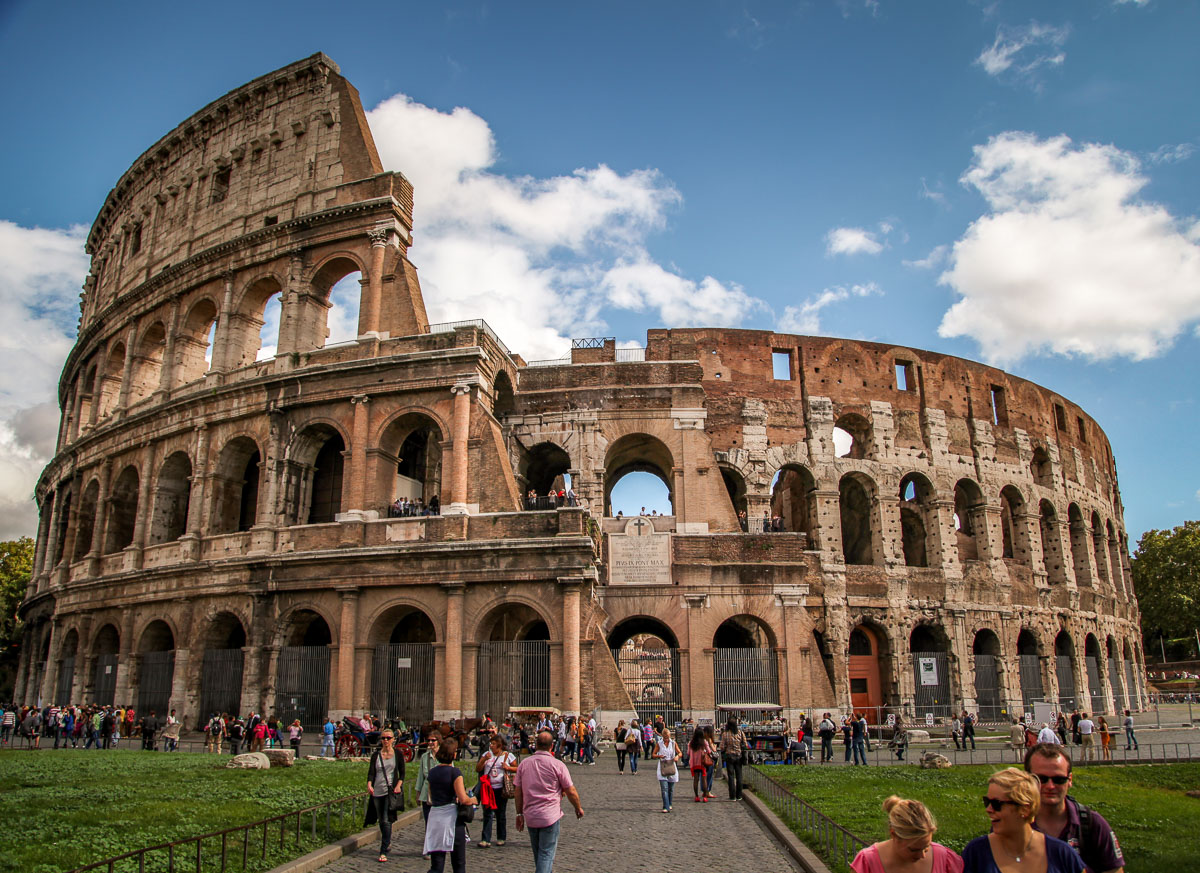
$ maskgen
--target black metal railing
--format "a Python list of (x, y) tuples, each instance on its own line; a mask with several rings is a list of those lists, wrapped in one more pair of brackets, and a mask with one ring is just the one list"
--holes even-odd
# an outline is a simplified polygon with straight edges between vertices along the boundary
[(325, 844), (358, 831), (370, 796), (363, 792), (224, 830), (142, 848), (77, 868), (72, 873), (101, 870), (111, 873), (130, 871), (166, 870), (170, 873), (202, 873), (206, 871), (251, 870), (288, 859), (283, 856), (291, 846), (293, 857), (302, 847), (307, 851), (316, 848), (318, 839), (323, 838)]
[(857, 836), (809, 804), (797, 797), (786, 788), (754, 767), (746, 767), (744, 773), (744, 782), (781, 820), (824, 858), (837, 864), (840, 869), (847, 869), (857, 853), (871, 843)]

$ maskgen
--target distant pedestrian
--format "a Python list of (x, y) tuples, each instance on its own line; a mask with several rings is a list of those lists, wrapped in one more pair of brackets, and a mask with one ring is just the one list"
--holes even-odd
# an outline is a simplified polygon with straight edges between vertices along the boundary
[(626, 725), (625, 720), (621, 719), (614, 731), (614, 747), (619, 774), (623, 776), (625, 763), (629, 748), (628, 737), (630, 730)]
[[(903, 799), (893, 794), (884, 801), (882, 807), (888, 817), (889, 839), (875, 843), (860, 851), (850, 866), (855, 873), (890, 873), (894, 871), (927, 870), (931, 873), (962, 873), (963, 861), (954, 851), (932, 841), (937, 828), (936, 822), (926, 806), (919, 801)], [(931, 861), (921, 863), (931, 855)]]
[(335, 753), (335, 746), (334, 741), (336, 730), (336, 726), (331, 716), (328, 716), (322, 730), (322, 743), (320, 755), (323, 757), (334, 757)]
[(430, 873), (443, 873), (446, 855), (450, 854), (453, 873), (465, 873), (466, 861), (466, 824), (458, 824), (458, 804), (474, 806), (479, 801), (466, 792), (461, 771), (454, 764), (459, 749), (455, 737), (446, 737), (439, 745), (436, 759), (439, 764), (431, 769), (428, 777), (430, 806), (423, 847), (430, 860)]
[(707, 802), (707, 767), (712, 761), (712, 756), (709, 750), (707, 741), (702, 730), (698, 728), (693, 731), (688, 748), (688, 755), (689, 769), (692, 776), (694, 798), (694, 802)]
[(561, 797), (565, 796), (575, 809), (577, 819), (583, 817), (584, 811), (566, 765), (551, 754), (555, 737), (548, 731), (539, 731), (535, 743), (535, 753), (520, 763), (515, 779), (516, 826), (519, 832), (528, 827), (535, 864), (535, 873), (551, 873), (558, 843), (561, 818)]
[(1091, 760), (1095, 754), (1094, 734), (1095, 728), (1095, 724), (1090, 718), (1088, 713), (1084, 712), (1078, 724), (1078, 731), (1083, 749), (1083, 755), (1085, 760)]
[(679, 780), (678, 765), (682, 758), (682, 754), (673, 739), (670, 730), (664, 726), (657, 743), (655, 755), (658, 762), (657, 776), (659, 780), (663, 806), (662, 812), (667, 813), (671, 811), (673, 803), (673, 792), (674, 786)]
[(836, 727), (831, 717), (831, 713), (825, 712), (817, 727), (818, 733), (821, 739), (821, 762), (825, 763), (832, 760), (833, 756), (833, 739), (836, 733)]
[(304, 730), (297, 718), (288, 728), (289, 744), (295, 755), (298, 759), (299, 755), (301, 742)]
[[(367, 783), (370, 800), (364, 822), (364, 829), (378, 822), (381, 838), (379, 861), (386, 862), (391, 840), (392, 825), (403, 805), (402, 796), (405, 767), (403, 756), (394, 751), (394, 732), (388, 728), (381, 736), (381, 748), (375, 751), (370, 758)], [(391, 798), (398, 795), (399, 803)]]
[(720, 738), (720, 747), (728, 788), (730, 801), (741, 800), (743, 791), (742, 768), (749, 745), (747, 737), (740, 729), (735, 719), (730, 717)]
[(975, 729), (976, 717), (964, 710), (961, 716), (963, 737), (962, 740), (962, 748), (965, 750), (969, 740), (972, 750), (976, 749)]
[(1124, 711), (1124, 717), (1123, 724), (1126, 740), (1126, 750), (1137, 749), (1138, 745), (1134, 729), (1134, 723), (1132, 718), (1130, 709), (1126, 708)]
[(631, 723), (626, 735), (627, 751), (631, 775), (636, 775), (638, 771), (638, 763), (640, 755), (641, 745), (641, 726), (636, 718)]
[(856, 713), (851, 725), (852, 733), (851, 741), (854, 763), (856, 765), (867, 765), (866, 751), (867, 747), (867, 723), (864, 717)]
[(1043, 723), (1042, 727), (1039, 732), (1037, 738), (1037, 743), (1042, 744), (1058, 744), (1060, 741), (1060, 737), (1048, 723)]
[(1104, 716), (1099, 716), (1097, 724), (1097, 733), (1099, 734), (1101, 743), (1101, 753), (1103, 760), (1112, 760), (1111, 741), (1112, 743), (1112, 731)]

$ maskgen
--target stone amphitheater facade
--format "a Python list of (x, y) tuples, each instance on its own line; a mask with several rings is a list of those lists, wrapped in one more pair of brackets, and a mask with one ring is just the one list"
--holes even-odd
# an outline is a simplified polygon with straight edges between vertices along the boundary
[[(176, 709), (190, 727), (216, 709), (293, 714), (307, 721), (364, 710), (424, 719), (520, 705), (710, 717), (719, 704), (778, 706), (789, 716), (816, 709), (945, 714), (962, 705), (1000, 719), (1037, 699), (1066, 698), (1105, 712), (1144, 700), (1143, 663), (1115, 463), (1105, 434), (1081, 408), (1051, 391), (973, 361), (878, 343), (729, 329), (650, 330), (643, 350), (618, 350), (610, 339), (578, 340), (566, 359), (526, 363), (480, 321), (430, 325), (412, 262), (413, 188), (402, 174), (383, 171), (356, 91), (330, 59), (318, 54), (252, 81), (206, 106), (150, 147), (116, 183), (91, 229), (78, 339), (61, 375), (59, 449), (37, 485), (40, 518), (34, 576), (21, 610), (27, 628), (15, 696), (21, 700), (94, 701)], [(611, 486), (630, 471), (650, 472), (667, 485), (673, 514), (648, 518), (611, 517)], [(349, 274), (362, 275), (356, 341), (327, 345), (330, 288)], [(278, 297), (281, 315), (275, 356), (259, 360), (264, 309)], [(526, 502), (567, 477), (580, 499), (575, 507)], [(389, 517), (398, 496), (441, 506), (441, 513)]]

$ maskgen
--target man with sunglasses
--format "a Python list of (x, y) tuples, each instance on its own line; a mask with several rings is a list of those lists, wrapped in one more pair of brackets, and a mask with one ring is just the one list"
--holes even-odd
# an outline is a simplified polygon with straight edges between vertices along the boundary
[(1072, 764), (1063, 745), (1040, 743), (1029, 749), (1025, 757), (1024, 768), (1038, 779), (1040, 784), (1040, 805), (1033, 827), (1068, 843), (1081, 858), (1090, 873), (1123, 873), (1124, 861), (1118, 841), (1106, 820), (1097, 812), (1079, 803), (1068, 794), (1073, 783)]

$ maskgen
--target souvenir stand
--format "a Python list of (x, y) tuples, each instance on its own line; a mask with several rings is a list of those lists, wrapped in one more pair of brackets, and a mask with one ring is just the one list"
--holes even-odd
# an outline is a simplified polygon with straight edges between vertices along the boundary
[(743, 732), (747, 735), (751, 747), (748, 757), (750, 763), (783, 762), (787, 760), (789, 736), (786, 722), (782, 717), (781, 705), (762, 703), (741, 704), (723, 704), (718, 706), (716, 711), (718, 731), (722, 730), (730, 717), (734, 718)]

